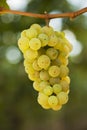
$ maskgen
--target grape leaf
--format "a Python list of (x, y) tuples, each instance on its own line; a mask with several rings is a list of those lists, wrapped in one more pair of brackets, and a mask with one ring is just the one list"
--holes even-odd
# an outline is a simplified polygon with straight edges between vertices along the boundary
[(0, 7), (2, 8), (9, 9), (9, 5), (7, 4), (6, 0), (0, 0)]

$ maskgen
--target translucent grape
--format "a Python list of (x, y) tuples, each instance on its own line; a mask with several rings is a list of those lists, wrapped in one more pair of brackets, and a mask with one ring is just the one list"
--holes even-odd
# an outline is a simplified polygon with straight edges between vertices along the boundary
[(68, 76), (64, 77), (62, 77), (62, 80), (65, 80), (69, 85), (70, 83), (70, 77)]
[(39, 79), (39, 72), (38, 71), (34, 71), (34, 73), (29, 73), (28, 76), (30, 80), (35, 81)]
[(58, 43), (58, 39), (56, 35), (54, 34), (53, 33), (50, 37), (48, 45), (52, 47), (53, 47)]
[(55, 106), (51, 108), (56, 111), (57, 111), (61, 109), (62, 107), (62, 105), (58, 104)]
[(40, 79), (45, 81), (49, 80), (50, 77), (47, 71), (46, 70), (42, 70), (40, 73)]
[(29, 47), (29, 40), (25, 37), (21, 37), (18, 41), (18, 45), (20, 50), (24, 53)]
[(37, 59), (38, 53), (38, 52), (31, 49), (28, 49), (24, 54), (24, 58), (28, 60), (32, 60), (31, 61), (35, 59), (36, 57)]
[(42, 81), (38, 80), (33, 82), (33, 87), (36, 91), (40, 91), (40, 82)]
[(61, 105), (67, 103), (68, 99), (68, 97), (67, 93), (63, 92), (60, 92), (57, 96), (58, 100)]
[(61, 83), (60, 82), (60, 78), (58, 77), (51, 77), (49, 80), (49, 83), (52, 85)]
[(49, 85), (47, 86), (43, 89), (44, 94), (49, 96), (50, 95), (53, 93), (53, 88)]
[(40, 71), (41, 69), (38, 64), (37, 58), (35, 61), (34, 59), (33, 66), (34, 70)]
[(60, 73), (60, 68), (57, 66), (51, 66), (48, 71), (50, 76), (55, 77), (57, 77)]
[(33, 38), (29, 41), (29, 45), (32, 50), (39, 50), (41, 47), (41, 43), (39, 39), (37, 38)]
[(54, 84), (53, 87), (53, 91), (56, 95), (57, 94), (62, 91), (62, 86), (59, 84)]
[(69, 85), (67, 81), (63, 80), (61, 80), (60, 85), (62, 86), (62, 90), (65, 92), (67, 92), (69, 89)]
[(47, 45), (49, 40), (49, 38), (46, 34), (42, 33), (38, 35), (38, 39), (39, 38), (41, 42), (41, 46), (43, 47)]
[(52, 27), (44, 26), (43, 28), (42, 26), (41, 32), (44, 33), (49, 36), (53, 34), (53, 30)]
[(39, 67), (41, 67), (43, 69), (47, 69), (50, 65), (50, 58), (46, 55), (41, 55), (38, 59), (38, 63)]
[(39, 34), (41, 30), (41, 26), (38, 24), (32, 24), (30, 28), (32, 28), (36, 29)]
[(51, 60), (52, 60), (56, 59), (58, 55), (58, 51), (56, 49), (52, 48), (48, 48), (46, 52), (46, 56), (47, 54)]
[(42, 90), (47, 86), (49, 86), (49, 82), (45, 81), (41, 81), (40, 84), (40, 91), (44, 91)]
[(48, 100), (49, 105), (52, 107), (56, 106), (58, 104), (58, 100), (56, 96), (53, 95), (49, 97)]
[(68, 75), (69, 71), (68, 67), (64, 65), (61, 65), (60, 68), (60, 77), (64, 77)]
[(30, 39), (37, 37), (37, 33), (36, 29), (32, 28), (28, 29), (26, 31), (26, 37), (28, 37)]

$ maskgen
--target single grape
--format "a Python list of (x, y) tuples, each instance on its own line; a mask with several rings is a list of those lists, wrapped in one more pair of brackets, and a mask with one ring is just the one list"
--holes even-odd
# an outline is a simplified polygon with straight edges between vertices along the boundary
[(28, 29), (26, 31), (26, 37), (28, 37), (30, 39), (37, 37), (37, 33), (36, 29), (32, 28)]
[(46, 52), (46, 55), (50, 57), (49, 58), (52, 60), (55, 60), (56, 59), (58, 55), (58, 51), (56, 49), (52, 48), (48, 48)]
[(50, 77), (48, 72), (45, 70), (41, 70), (40, 75), (40, 79), (45, 81), (49, 80)]
[(50, 95), (53, 93), (53, 88), (49, 85), (47, 86), (43, 89), (44, 94), (49, 96)]
[(21, 33), (21, 37), (26, 37), (26, 31), (28, 30), (23, 30)]
[(66, 92), (69, 90), (69, 85), (67, 81), (63, 80), (61, 80), (60, 83), (61, 87), (62, 85), (62, 89), (65, 93)]
[(57, 105), (58, 104), (58, 100), (56, 96), (52, 95), (53, 96), (49, 96), (48, 101), (48, 102), (51, 108), (52, 107), (53, 107)]
[(62, 107), (62, 105), (58, 104), (55, 106), (51, 108), (56, 111), (57, 111), (61, 109)]
[(59, 84), (54, 84), (53, 87), (53, 91), (56, 95), (57, 94), (62, 91), (62, 86)]
[(46, 55), (41, 55), (38, 59), (38, 63), (39, 67), (41, 67), (43, 69), (47, 69), (50, 65), (50, 58)]
[(69, 85), (70, 83), (70, 77), (68, 76), (64, 77), (62, 77), (62, 80), (66, 81)]
[(38, 71), (34, 71), (34, 73), (29, 73), (28, 76), (30, 80), (35, 81), (39, 79), (39, 72)]
[(41, 43), (39, 39), (37, 38), (33, 38), (29, 41), (29, 45), (32, 50), (39, 50), (41, 47)]
[(35, 71), (33, 68), (32, 64), (30, 63), (28, 64), (26, 64), (25, 67), (25, 72), (29, 74), (33, 74)]
[(60, 77), (64, 77), (68, 75), (69, 74), (69, 70), (67, 66), (63, 65), (61, 65), (60, 68)]
[(33, 24), (29, 27), (35, 29), (36, 29), (36, 30), (39, 34), (41, 30), (41, 26), (38, 24)]
[(41, 69), (38, 64), (37, 58), (36, 61), (35, 59), (33, 63), (32, 66), (33, 64), (33, 69), (37, 71), (40, 71)]
[(40, 91), (44, 91), (42, 90), (47, 86), (49, 86), (49, 82), (45, 81), (41, 81), (39, 87), (40, 85)]
[(68, 100), (68, 96), (67, 93), (63, 92), (60, 92), (57, 96), (58, 100), (61, 105), (64, 104), (66, 104)]
[(44, 26), (43, 28), (42, 26), (41, 32), (44, 33), (49, 36), (53, 34), (53, 32), (54, 32), (52, 27)]
[(31, 61), (35, 59), (36, 57), (37, 59), (38, 53), (38, 52), (31, 49), (28, 49), (24, 54), (24, 58), (28, 60), (32, 60)]
[(58, 39), (56, 35), (54, 34), (53, 33), (50, 37), (48, 45), (52, 47), (56, 46), (57, 42), (58, 44)]
[(40, 91), (40, 82), (42, 81), (38, 80), (33, 82), (33, 87), (36, 91)]
[(57, 66), (50, 66), (48, 71), (50, 76), (55, 77), (57, 77), (60, 73), (60, 68)]
[(61, 83), (60, 82), (60, 78), (58, 77), (51, 77), (49, 80), (49, 83), (52, 85)]
[(20, 50), (24, 53), (29, 47), (29, 42), (28, 38), (24, 37), (21, 37), (18, 41), (18, 45)]
[(42, 33), (38, 35), (38, 39), (39, 38), (41, 42), (41, 46), (43, 47), (47, 45), (49, 40), (49, 38), (46, 34)]

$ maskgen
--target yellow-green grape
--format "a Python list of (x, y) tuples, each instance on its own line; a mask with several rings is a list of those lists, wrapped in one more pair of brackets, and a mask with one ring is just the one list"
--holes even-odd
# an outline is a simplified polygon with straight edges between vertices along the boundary
[(71, 52), (73, 48), (72, 44), (65, 38), (65, 43), (68, 47), (69, 48), (69, 52)]
[(62, 107), (62, 105), (58, 104), (55, 106), (51, 108), (56, 111), (57, 111), (61, 109)]
[(53, 87), (53, 91), (56, 95), (57, 94), (62, 91), (62, 86), (59, 84), (54, 84)]
[(47, 45), (49, 40), (49, 38), (46, 34), (42, 33), (38, 35), (38, 39), (39, 38), (41, 42), (41, 46), (43, 47)]
[(55, 77), (57, 77), (60, 73), (60, 68), (57, 66), (50, 66), (48, 71), (50, 76)]
[(26, 31), (28, 30), (23, 30), (21, 33), (21, 37), (26, 37)]
[(67, 81), (63, 80), (61, 80), (60, 83), (61, 87), (62, 85), (62, 89), (65, 93), (66, 92), (69, 90), (69, 85)]
[(21, 37), (18, 41), (18, 45), (20, 50), (24, 53), (29, 47), (29, 42), (28, 38), (24, 37)]
[(62, 77), (62, 80), (65, 80), (69, 85), (70, 83), (70, 77), (68, 76), (64, 77)]
[(33, 74), (35, 71), (33, 68), (32, 64), (30, 63), (31, 64), (26, 64), (25, 67), (25, 72), (29, 74)]
[(50, 58), (46, 55), (41, 55), (38, 59), (38, 63), (39, 67), (41, 67), (43, 69), (47, 69), (50, 65)]
[(59, 37), (57, 39), (57, 43), (54, 47), (54, 48), (62, 51), (63, 49), (65, 44), (64, 43), (63, 39)]
[(33, 82), (33, 87), (36, 91), (40, 91), (40, 82), (42, 81), (38, 80)]
[(31, 61), (35, 59), (36, 57), (37, 59), (38, 53), (38, 52), (31, 49), (28, 49), (24, 54), (24, 58), (28, 60), (32, 60)]
[(33, 38), (29, 41), (29, 45), (32, 50), (39, 50), (41, 47), (41, 43), (39, 39), (37, 38)]
[(41, 92), (39, 92), (37, 100), (40, 105), (46, 109), (49, 109), (50, 107), (48, 103), (48, 96)]
[(46, 52), (46, 55), (50, 57), (49, 58), (52, 60), (55, 60), (56, 59), (58, 55), (58, 51), (56, 49), (52, 48), (48, 48)]
[(30, 80), (35, 81), (39, 79), (39, 72), (38, 71), (34, 71), (34, 73), (29, 73), (28, 76)]
[(51, 61), (52, 65), (60, 66), (61, 64), (60, 60), (58, 58), (56, 59)]
[(40, 71), (41, 69), (38, 64), (37, 58), (35, 61), (34, 59), (33, 65), (32, 63), (34, 70)]
[(53, 107), (57, 105), (58, 104), (58, 100), (56, 96), (52, 95), (53, 96), (49, 96), (48, 101), (48, 102), (51, 108), (52, 107)]
[(68, 59), (65, 57), (61, 55), (61, 52), (60, 55), (59, 54), (58, 59), (61, 65), (62, 65), (62, 64), (67, 66), (68, 64)]
[(53, 88), (49, 85), (47, 86), (43, 89), (44, 94), (49, 96), (50, 95), (53, 93)]
[(62, 56), (67, 57), (69, 56), (69, 49), (67, 45), (64, 45), (63, 49), (61, 53)]
[(49, 80), (49, 83), (52, 85), (61, 83), (60, 82), (60, 78), (58, 77), (51, 77)]
[(43, 28), (42, 26), (41, 32), (47, 34), (45, 35), (51, 36), (53, 33), (54, 32), (52, 27), (44, 26)]
[(48, 45), (52, 47), (53, 47), (58, 43), (58, 39), (56, 35), (54, 34), (53, 33), (50, 37)]
[(48, 72), (45, 70), (41, 70), (40, 75), (40, 79), (45, 81), (49, 80), (50, 77)]
[(64, 77), (68, 75), (69, 74), (69, 70), (67, 66), (63, 65), (61, 65), (60, 68), (60, 77)]
[(44, 88), (49, 85), (49, 82), (45, 81), (41, 81), (39, 87), (40, 85), (40, 91), (43, 91)]
[(57, 96), (59, 103), (59, 104), (63, 105), (61, 104), (66, 104), (68, 100), (68, 96), (67, 93), (64, 92), (60, 92)]
[(30, 39), (37, 37), (37, 33), (36, 29), (32, 28), (28, 29), (26, 31), (26, 37), (28, 37)]
[(41, 26), (38, 24), (33, 24), (29, 27), (32, 28), (36, 29), (39, 34), (41, 30)]

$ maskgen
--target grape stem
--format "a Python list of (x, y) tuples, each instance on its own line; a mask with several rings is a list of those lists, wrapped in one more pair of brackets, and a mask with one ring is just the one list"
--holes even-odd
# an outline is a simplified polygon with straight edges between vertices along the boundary
[(45, 14), (40, 14), (29, 12), (25, 12), (13, 10), (6, 9), (2, 7), (0, 7), (0, 14), (8, 14), (6, 13), (11, 14), (16, 14), (20, 15), (33, 17), (38, 18), (49, 20), (49, 19), (58, 18), (67, 18), (67, 17), (71, 19), (73, 19), (78, 16), (86, 12), (87, 12), (87, 7), (83, 8), (80, 10), (74, 12), (70, 12), (58, 14), (51, 14), (43, 13)]

